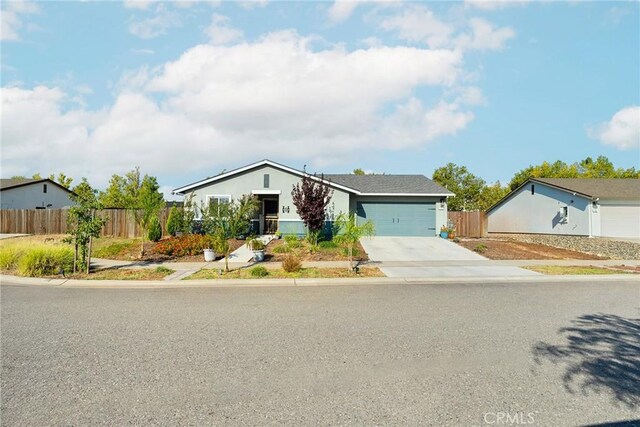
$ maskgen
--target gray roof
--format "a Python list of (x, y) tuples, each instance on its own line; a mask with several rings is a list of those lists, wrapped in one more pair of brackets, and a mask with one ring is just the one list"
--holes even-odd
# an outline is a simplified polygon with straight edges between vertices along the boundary
[(41, 181), (43, 181), (43, 179), (16, 179), (10, 178), (12, 179), (0, 179), (0, 189), (6, 189), (24, 185), (34, 183)]
[(531, 181), (544, 183), (572, 192), (578, 193), (593, 198), (630, 200), (628, 199), (640, 200), (640, 179), (602, 179), (580, 178), (532, 178)]
[(340, 185), (354, 189), (363, 194), (369, 193), (380, 194), (420, 194), (439, 195), (444, 196), (453, 194), (448, 190), (423, 175), (365, 175), (340, 174), (324, 174), (325, 179)]

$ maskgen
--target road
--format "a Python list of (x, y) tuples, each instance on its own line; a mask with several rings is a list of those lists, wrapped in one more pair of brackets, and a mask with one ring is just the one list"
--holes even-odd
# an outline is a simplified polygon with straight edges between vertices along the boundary
[(456, 284), (239, 288), (89, 289), (2, 285), (1, 289), (2, 425), (244, 425), (282, 424), (291, 425), (399, 424), (420, 425), (537, 425), (570, 426), (640, 419), (640, 331), (639, 312), (640, 285), (631, 281), (610, 283)]

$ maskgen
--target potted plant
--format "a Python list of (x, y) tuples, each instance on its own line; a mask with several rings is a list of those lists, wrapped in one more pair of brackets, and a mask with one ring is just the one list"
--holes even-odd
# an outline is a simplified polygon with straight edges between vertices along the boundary
[(204, 256), (205, 262), (211, 262), (215, 260), (215, 253), (213, 249), (204, 249)]
[(264, 260), (265, 256), (265, 246), (266, 246), (264, 242), (258, 238), (252, 238), (247, 241), (247, 245), (249, 249), (253, 252), (254, 259), (256, 262), (260, 262)]
[(280, 230), (277, 230), (274, 235), (275, 240), (276, 239), (280, 239), (282, 236), (282, 232), (281, 234)]
[(441, 228), (440, 233), (440, 237), (444, 239), (447, 239), (449, 235), (447, 227), (443, 225)]

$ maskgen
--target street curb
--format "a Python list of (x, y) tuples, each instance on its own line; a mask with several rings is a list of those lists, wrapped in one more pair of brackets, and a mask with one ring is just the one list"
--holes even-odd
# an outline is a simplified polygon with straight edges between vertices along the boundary
[(631, 274), (613, 274), (609, 275), (516, 276), (510, 277), (501, 276), (491, 277), (427, 277), (423, 278), (415, 277), (337, 278), (325, 279), (221, 279), (174, 281), (133, 281), (99, 280), (55, 279), (32, 278), (4, 275), (0, 275), (0, 285), (34, 286), (68, 288), (109, 288), (113, 289), (150, 288), (192, 288), (197, 287), (220, 288), (294, 287), (384, 285), (400, 285), (404, 284), (423, 285), (452, 284), (524, 284), (573, 282), (577, 281), (597, 283), (623, 281), (634, 281), (636, 285), (640, 287), (640, 279)]

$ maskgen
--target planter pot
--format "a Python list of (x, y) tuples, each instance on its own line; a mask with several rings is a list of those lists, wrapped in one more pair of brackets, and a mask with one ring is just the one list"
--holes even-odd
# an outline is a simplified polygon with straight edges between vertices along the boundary
[(211, 262), (215, 260), (215, 254), (213, 250), (211, 249), (204, 249), (204, 256), (205, 262)]
[(265, 251), (263, 250), (252, 250), (254, 259), (256, 262), (260, 262), (264, 261), (265, 255)]
[(453, 239), (455, 238), (455, 234), (453, 233), (449, 233), (448, 238), (449, 239)]
[(444, 231), (441, 231), (440, 233), (440, 237), (444, 239), (447, 239), (449, 235), (448, 232)]

